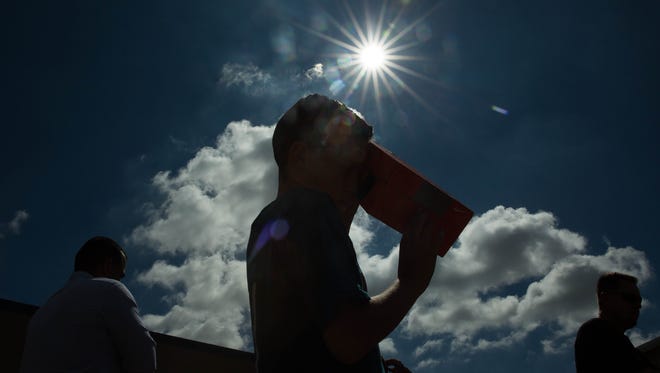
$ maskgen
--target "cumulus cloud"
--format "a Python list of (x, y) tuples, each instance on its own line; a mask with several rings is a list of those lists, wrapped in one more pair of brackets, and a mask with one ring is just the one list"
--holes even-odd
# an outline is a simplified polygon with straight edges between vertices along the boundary
[[(439, 258), (431, 284), (404, 320), (399, 333), (382, 342), (381, 347), (386, 353), (397, 353), (400, 334), (418, 344), (411, 358), (419, 361), (418, 370), (440, 364), (438, 354), (465, 354), (523, 344), (533, 330), (544, 328), (543, 338), (536, 342), (547, 353), (566, 351), (580, 323), (596, 314), (594, 285), (599, 273), (613, 270), (634, 274), (643, 285), (653, 274), (644, 252), (631, 247), (611, 247), (599, 256), (589, 252), (586, 238), (559, 225), (556, 217), (550, 212), (498, 206), (473, 219), (462, 234), (459, 241), (444, 258)], [(275, 197), (277, 176), (270, 145), (273, 126), (255, 126), (245, 120), (229, 124), (213, 146), (203, 148), (180, 170), (159, 172), (151, 181), (164, 197), (162, 202), (148, 210), (145, 222), (132, 231), (129, 240), (147, 247), (159, 254), (159, 259), (138, 277), (143, 286), (156, 286), (166, 290), (169, 308), (161, 314), (145, 314), (145, 324), (154, 330), (235, 348), (246, 349), (252, 344), (245, 274), (245, 250), (251, 222), (263, 207)], [(381, 292), (393, 281), (398, 264), (398, 245), (383, 246), (379, 235), (382, 225), (360, 210), (349, 232), (372, 295)], [(639, 340), (645, 335), (637, 333), (632, 336)]]
[(161, 315), (148, 314), (144, 316), (144, 322), (151, 329), (191, 339), (215, 343), (234, 348), (244, 348), (247, 343), (245, 329), (249, 321), (245, 265), (243, 261), (227, 258), (218, 253), (208, 256), (197, 256), (189, 258), (180, 266), (171, 265), (163, 261), (158, 261), (147, 271), (139, 275), (138, 280), (149, 286), (158, 285), (170, 290), (174, 293), (175, 304), (167, 314)]
[(644, 333), (637, 329), (634, 329), (628, 332), (628, 336), (630, 340), (633, 345), (638, 346), (642, 345), (645, 343), (650, 342), (649, 345), (656, 345), (660, 344), (660, 340), (653, 340), (659, 338), (660, 338), (660, 330), (656, 330), (648, 333)]
[(413, 308), (405, 321), (405, 330), (412, 335), (450, 336), (452, 340), (450, 350), (468, 352), (511, 346), (524, 340), (530, 332), (541, 326), (551, 327), (552, 331), (541, 343), (547, 353), (563, 350), (582, 322), (595, 315), (596, 307), (594, 291), (595, 282), (600, 273), (608, 271), (620, 271), (636, 275), (642, 283), (651, 277), (650, 265), (643, 252), (630, 247), (608, 249), (604, 255), (587, 255), (586, 249), (587, 240), (578, 234), (558, 227), (556, 218), (548, 212), (531, 213), (523, 208), (515, 209), (499, 206), (473, 219), (461, 236), (460, 243), (438, 262), (435, 275), (429, 288)]
[(175, 265), (161, 259), (155, 262), (149, 270), (139, 275), (139, 281), (148, 286), (158, 286), (168, 290), (171, 309), (163, 315), (148, 314), (144, 318), (145, 324), (154, 330), (235, 348), (245, 348), (249, 343), (249, 317), (245, 271), (244, 252), (251, 222), (263, 207), (275, 197), (277, 174), (270, 147), (273, 126), (252, 126), (248, 121), (231, 122), (213, 147), (204, 147), (182, 168), (175, 172), (166, 171), (158, 173), (152, 180), (153, 185), (165, 196), (164, 202), (148, 211), (147, 221), (134, 229), (129, 238), (131, 242), (146, 246), (160, 254), (168, 255), (182, 254), (187, 258), (183, 264)]
[(273, 127), (253, 126), (247, 121), (230, 123), (223, 134), (218, 137), (215, 147), (204, 147), (182, 168), (173, 174), (169, 171), (159, 172), (151, 182), (167, 198), (163, 204), (149, 211), (148, 221), (134, 230), (129, 238), (134, 242), (146, 244), (160, 253), (209, 254), (226, 251), (232, 256), (245, 244), (251, 223), (263, 206), (275, 197), (277, 175), (270, 145)]
[(387, 338), (385, 339), (379, 343), (379, 347), (382, 354), (389, 357), (398, 354), (398, 351), (395, 346), (394, 340), (391, 338)]
[(438, 366), (441, 362), (439, 359), (429, 358), (430, 359), (425, 359), (417, 363), (415, 367), (416, 370), (420, 370), (428, 368), (430, 368)]
[(414, 354), (415, 357), (418, 358), (422, 355), (429, 351), (440, 348), (444, 343), (444, 341), (442, 340), (428, 340), (423, 344), (415, 349)]

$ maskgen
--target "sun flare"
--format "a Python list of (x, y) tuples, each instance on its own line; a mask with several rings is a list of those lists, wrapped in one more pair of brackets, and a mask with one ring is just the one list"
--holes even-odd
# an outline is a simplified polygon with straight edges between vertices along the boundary
[(329, 21), (343, 37), (332, 36), (328, 33), (299, 23), (295, 25), (331, 43), (341, 50), (327, 55), (335, 60), (327, 63), (332, 74), (326, 76), (330, 84), (329, 89), (335, 95), (341, 95), (344, 99), (348, 99), (360, 90), (360, 106), (364, 103), (369, 92), (373, 95), (380, 112), (381, 98), (387, 95), (397, 103), (396, 95), (405, 92), (430, 111), (435, 112), (434, 108), (414, 89), (404, 80), (404, 75), (435, 84), (440, 84), (408, 64), (411, 62), (424, 60), (424, 57), (412, 54), (412, 50), (425, 42), (416, 38), (417, 28), (427, 16), (440, 6), (440, 1), (419, 17), (410, 22), (403, 21), (403, 9), (393, 15), (388, 13), (387, 1), (383, 3), (377, 17), (371, 18), (368, 11), (360, 21), (347, 2), (343, 0), (345, 15), (342, 21), (328, 16)]
[(364, 47), (360, 49), (359, 58), (361, 65), (369, 70), (379, 70), (383, 68), (387, 62), (388, 56), (384, 48), (380, 45), (375, 44), (371, 44)]

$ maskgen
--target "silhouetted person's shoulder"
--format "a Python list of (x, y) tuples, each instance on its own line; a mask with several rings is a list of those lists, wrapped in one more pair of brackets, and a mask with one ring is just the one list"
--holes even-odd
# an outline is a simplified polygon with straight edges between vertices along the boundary
[(644, 366), (643, 358), (627, 337), (616, 329), (610, 322), (599, 318), (594, 318), (584, 323), (579, 329), (575, 342), (575, 357), (576, 369), (578, 373), (601, 372), (636, 372), (641, 370)]

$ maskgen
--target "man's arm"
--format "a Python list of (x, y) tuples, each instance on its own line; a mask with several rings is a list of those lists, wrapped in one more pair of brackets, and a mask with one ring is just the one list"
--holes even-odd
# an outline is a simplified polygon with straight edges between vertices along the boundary
[(434, 271), (438, 248), (443, 234), (435, 229), (431, 218), (427, 215), (419, 215), (414, 220), (409, 229), (403, 236), (400, 244), (398, 277), (387, 290), (378, 295), (371, 298), (369, 302), (363, 305), (348, 305), (341, 309), (333, 320), (327, 325), (323, 335), (326, 345), (339, 361), (348, 364), (357, 362), (377, 345), (382, 340), (393, 331), (428, 285)]
[(121, 360), (120, 364), (124, 372), (154, 372), (156, 368), (156, 358), (155, 343), (148, 331), (141, 321), (137, 305), (132, 295), (126, 287), (120, 283), (116, 283), (113, 289), (113, 296), (108, 299), (109, 305), (104, 315), (107, 327), (115, 347), (119, 354)]

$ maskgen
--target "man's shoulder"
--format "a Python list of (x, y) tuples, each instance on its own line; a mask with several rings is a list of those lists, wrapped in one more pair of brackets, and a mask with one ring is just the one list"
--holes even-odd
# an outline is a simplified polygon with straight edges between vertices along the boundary
[(594, 330), (598, 330), (602, 329), (606, 326), (604, 321), (598, 318), (592, 318), (582, 324), (578, 330), (578, 334)]
[(117, 280), (112, 279), (103, 277), (97, 277), (92, 280), (97, 283), (98, 286), (104, 289), (104, 293), (111, 294), (118, 298), (123, 298), (135, 303), (135, 299), (129, 289), (121, 282)]
[(130, 294), (130, 292), (126, 286), (121, 282), (117, 280), (109, 278), (103, 277), (95, 277), (91, 279), (91, 283), (98, 287), (107, 289), (111, 291), (119, 291), (123, 293), (127, 293)]
[(603, 328), (602, 327), (606, 326), (606, 322), (604, 320), (597, 318), (592, 318), (581, 325), (580, 329)]
[(63, 290), (72, 293), (98, 300), (105, 300), (114, 302), (119, 299), (124, 299), (135, 304), (135, 300), (132, 294), (126, 286), (120, 281), (104, 277), (77, 277), (79, 278), (74, 278), (67, 284)]
[(600, 340), (609, 339), (616, 336), (617, 334), (616, 330), (606, 321), (602, 319), (598, 318), (592, 318), (581, 325), (578, 331), (577, 335), (576, 342), (583, 340), (594, 340), (592, 339)]

